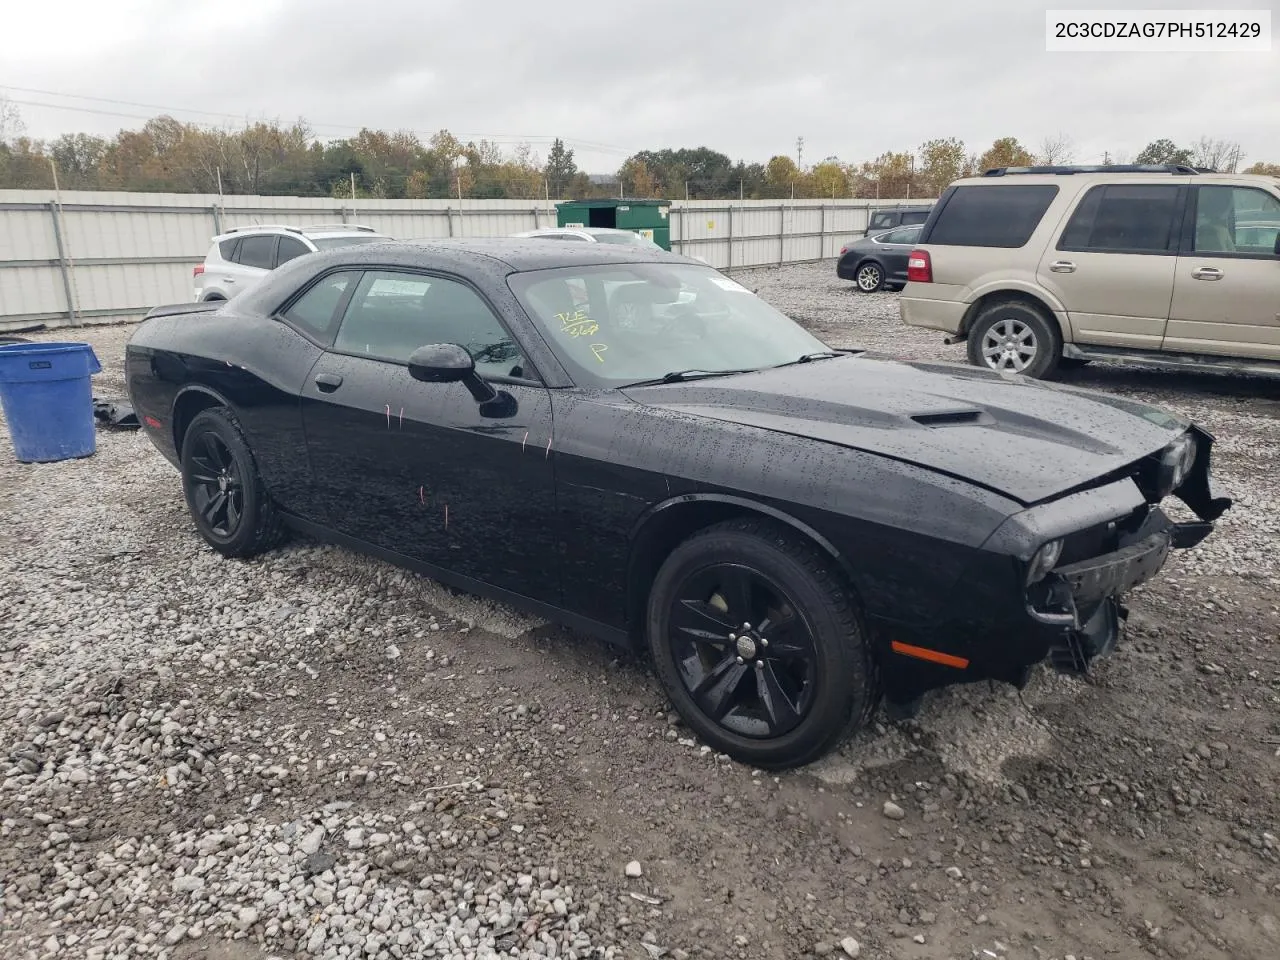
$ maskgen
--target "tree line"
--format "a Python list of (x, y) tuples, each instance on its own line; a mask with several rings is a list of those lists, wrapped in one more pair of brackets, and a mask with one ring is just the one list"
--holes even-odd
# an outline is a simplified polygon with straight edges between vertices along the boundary
[[(53, 188), (84, 190), (378, 198), (470, 198), (557, 199), (619, 196), (675, 199), (884, 198), (936, 197), (950, 181), (994, 167), (1072, 163), (1076, 152), (1070, 137), (1050, 137), (1033, 150), (1014, 137), (999, 138), (980, 153), (953, 137), (927, 140), (916, 151), (886, 152), (869, 161), (851, 163), (829, 156), (807, 167), (783, 153), (763, 162), (744, 162), (707, 147), (639, 151), (628, 157), (611, 177), (590, 177), (578, 167), (573, 150), (557, 138), (543, 161), (526, 143), (508, 149), (488, 140), (462, 142), (445, 129), (424, 140), (414, 133), (363, 129), (355, 137), (321, 142), (302, 121), (291, 124), (257, 122), (240, 129), (211, 129), (161, 116), (109, 138), (71, 132), (47, 141), (22, 136), (21, 119), (13, 105), (0, 98), (0, 188)], [(1240, 145), (1203, 136), (1195, 144), (1181, 145), (1165, 138), (1154, 141), (1133, 157), (1107, 155), (1109, 162), (1180, 163), (1234, 172), (1244, 160)], [(1245, 171), (1280, 175), (1280, 164), (1256, 163)]]

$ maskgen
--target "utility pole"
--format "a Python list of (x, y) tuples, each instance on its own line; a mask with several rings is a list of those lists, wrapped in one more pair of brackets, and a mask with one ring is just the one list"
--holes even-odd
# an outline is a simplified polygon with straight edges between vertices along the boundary
[(684, 184), (685, 198), (686, 202), (689, 201), (689, 181), (685, 179)]
[(744, 179), (740, 177), (739, 186), (739, 195), (740, 203), (744, 198)]
[(356, 199), (355, 175), (353, 170), (350, 174), (351, 194), (352, 200)]
[(804, 140), (803, 136), (799, 136), (796, 141), (797, 145), (797, 167), (802, 170), (803, 168), (802, 156)]

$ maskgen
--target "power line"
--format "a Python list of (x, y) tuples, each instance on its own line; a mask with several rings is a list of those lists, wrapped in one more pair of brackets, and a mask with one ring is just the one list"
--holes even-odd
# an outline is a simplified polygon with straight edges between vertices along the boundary
[[(161, 105), (135, 101), (0, 84), (0, 90), (12, 90), (30, 94), (158, 110), (168, 113), (188, 113), (234, 120), (248, 123), (247, 115), (227, 112)], [(628, 155), (631, 151), (624, 148), (595, 141), (551, 136), (537, 136), (469, 134), (453, 134), (460, 140), (486, 140), (496, 143), (516, 144), (527, 143), (553, 143), (557, 138), (566, 144), (589, 151)], [(64, 104), (9, 98), (12, 103), (29, 106), (142, 120), (155, 119), (150, 116)], [(305, 124), (315, 129), (327, 129), (359, 132), (369, 127), (363, 126), (308, 121)], [(409, 129), (405, 131), (428, 138), (435, 133)]]

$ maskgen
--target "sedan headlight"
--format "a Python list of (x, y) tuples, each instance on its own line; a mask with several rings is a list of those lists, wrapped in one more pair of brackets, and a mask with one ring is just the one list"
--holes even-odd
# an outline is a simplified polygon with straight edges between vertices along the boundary
[(1029, 586), (1041, 580), (1054, 568), (1062, 553), (1063, 542), (1060, 538), (1046, 543), (1038, 549), (1032, 558), (1028, 566), (1026, 584)]
[(1168, 495), (1179, 488), (1187, 478), (1196, 460), (1197, 448), (1194, 437), (1189, 432), (1183, 434), (1165, 449), (1160, 458), (1158, 473), (1158, 492), (1161, 498)]

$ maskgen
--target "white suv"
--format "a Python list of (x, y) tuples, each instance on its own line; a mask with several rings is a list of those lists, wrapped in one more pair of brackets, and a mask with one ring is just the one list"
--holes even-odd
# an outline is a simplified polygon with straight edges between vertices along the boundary
[(1181, 166), (1101, 166), (998, 169), (954, 183), (941, 195), (910, 256), (900, 307), (905, 323), (946, 332), (948, 342), (967, 341), (970, 363), (1033, 377), (1050, 377), (1056, 369), (1098, 359), (1195, 370), (1216, 369), (1280, 376), (1280, 178), (1216, 172)]
[(296, 257), (312, 252), (359, 244), (388, 241), (393, 238), (376, 233), (372, 227), (350, 224), (317, 224), (308, 226), (264, 225), (232, 229), (214, 238), (205, 260), (193, 269), (194, 297), (195, 301), (228, 300), (250, 288), (272, 269)]

